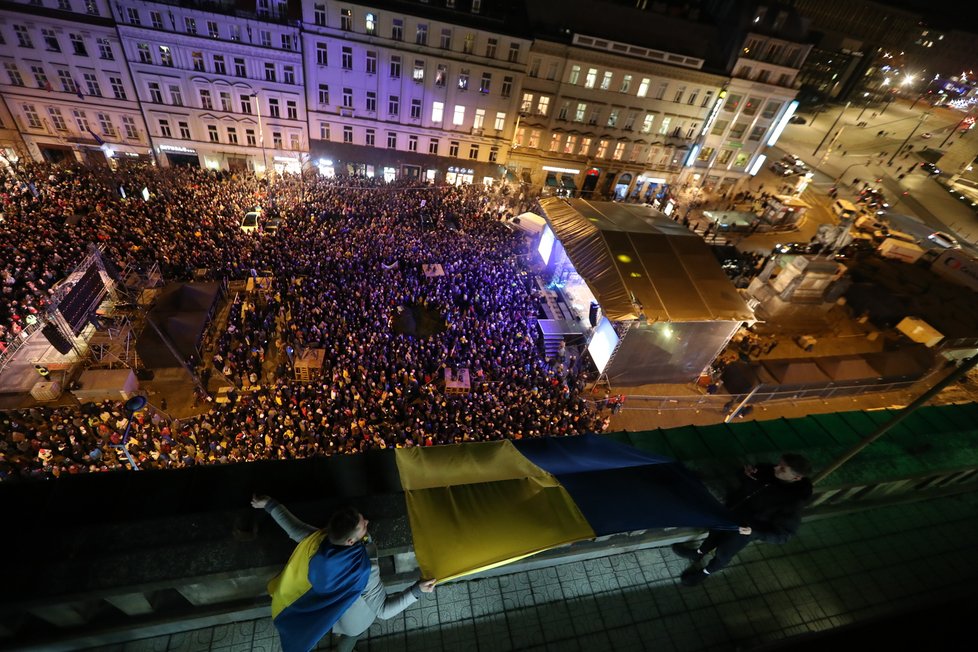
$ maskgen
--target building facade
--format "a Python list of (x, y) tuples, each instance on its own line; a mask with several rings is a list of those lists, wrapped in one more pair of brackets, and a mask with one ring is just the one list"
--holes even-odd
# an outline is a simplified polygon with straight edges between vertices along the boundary
[(0, 9), (0, 57), (4, 71), (0, 75), (0, 91), (22, 138), (27, 155), (34, 159), (57, 162), (78, 160), (103, 165), (113, 160), (151, 160), (150, 141), (124, 53), (107, 0), (39, 0), (34, 2), (6, 3)]

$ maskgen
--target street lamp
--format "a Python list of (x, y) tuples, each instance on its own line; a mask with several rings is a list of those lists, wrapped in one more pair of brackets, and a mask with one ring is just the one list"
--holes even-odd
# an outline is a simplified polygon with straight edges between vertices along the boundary
[(264, 140), (262, 119), (261, 115), (259, 93), (256, 91), (249, 96), (256, 99), (256, 107), (259, 130), (259, 141), (262, 152), (264, 169), (263, 174), (266, 175), (266, 180), (269, 173), (267, 162), (267, 155)]

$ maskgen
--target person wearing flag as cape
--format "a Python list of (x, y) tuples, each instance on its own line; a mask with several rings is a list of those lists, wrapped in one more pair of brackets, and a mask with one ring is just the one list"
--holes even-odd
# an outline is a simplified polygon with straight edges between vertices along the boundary
[(265, 510), (290, 537), (298, 543), (283, 571), (269, 582), (268, 588), (272, 599), (272, 615), (284, 652), (309, 652), (331, 630), (340, 637), (337, 647), (338, 652), (351, 652), (358, 640), (377, 618), (388, 619), (397, 615), (420, 598), (422, 593), (432, 593), (436, 580), (420, 580), (404, 591), (388, 595), (381, 579), (374, 544), (366, 542), (368, 521), (353, 507), (342, 508), (333, 514), (326, 528), (318, 529), (300, 520), (275, 500), (267, 496), (255, 495), (251, 502), (253, 507)]

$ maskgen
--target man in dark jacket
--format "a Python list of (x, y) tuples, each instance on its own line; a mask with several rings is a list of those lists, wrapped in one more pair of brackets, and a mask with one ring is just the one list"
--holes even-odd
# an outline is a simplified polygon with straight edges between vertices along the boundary
[[(741, 486), (732, 493), (725, 503), (742, 525), (736, 530), (711, 530), (707, 538), (695, 549), (681, 544), (672, 545), (672, 550), (678, 555), (694, 562), (681, 576), (681, 583), (686, 586), (698, 585), (730, 563), (734, 556), (754, 540), (780, 544), (786, 543), (797, 531), (800, 524), (802, 509), (812, 496), (812, 483), (807, 477), (811, 472), (811, 464), (803, 455), (783, 454), (777, 465), (767, 464), (745, 466)], [(703, 569), (698, 564), (707, 554), (714, 551), (714, 557)]]

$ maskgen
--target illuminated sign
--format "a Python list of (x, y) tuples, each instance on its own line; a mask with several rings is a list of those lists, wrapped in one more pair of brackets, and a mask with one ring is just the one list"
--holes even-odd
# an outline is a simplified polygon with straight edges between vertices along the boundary
[(684, 164), (684, 167), (689, 167), (695, 161), (698, 154), (700, 150), (700, 145), (696, 143), (691, 149)]
[(799, 104), (798, 100), (793, 100), (789, 104), (787, 109), (771, 132), (771, 134), (767, 142), (767, 146), (772, 146), (776, 143), (791, 117), (793, 116)]
[(581, 171), (577, 169), (562, 168), (550, 166), (542, 166), (542, 169), (545, 171), (576, 175)]
[(163, 144), (159, 146), (159, 150), (166, 152), (189, 154), (197, 154), (197, 150), (181, 146)]
[(757, 157), (754, 164), (747, 173), (751, 176), (755, 176), (763, 165), (767, 158), (765, 154), (762, 154)]
[(713, 124), (727, 94), (725, 89), (720, 91), (718, 98), (714, 104), (701, 132), (699, 136), (704, 136)]

